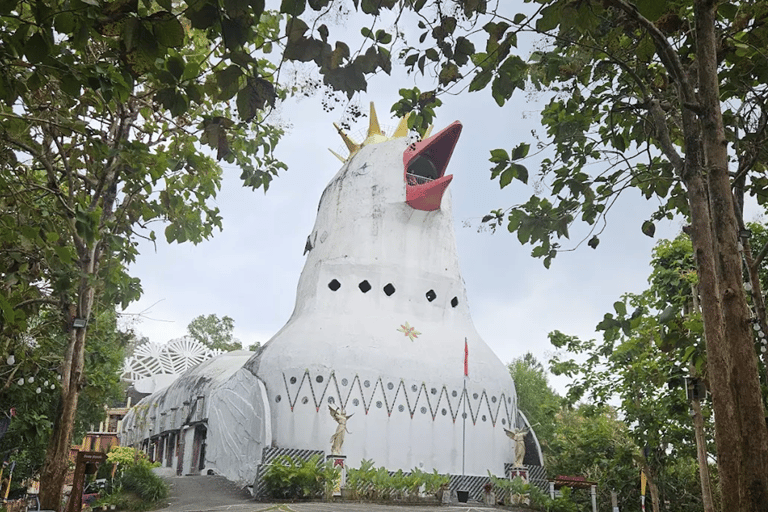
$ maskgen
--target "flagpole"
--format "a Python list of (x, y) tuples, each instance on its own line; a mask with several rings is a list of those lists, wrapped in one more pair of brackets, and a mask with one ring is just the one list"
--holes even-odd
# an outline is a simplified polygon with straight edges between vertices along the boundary
[(466, 406), (468, 398), (467, 391), (466, 391), (468, 375), (468, 349), (467, 338), (465, 337), (464, 366), (464, 385), (463, 394), (464, 398), (463, 403), (463, 409), (462, 448), (462, 476), (465, 476), (465, 464), (466, 442)]

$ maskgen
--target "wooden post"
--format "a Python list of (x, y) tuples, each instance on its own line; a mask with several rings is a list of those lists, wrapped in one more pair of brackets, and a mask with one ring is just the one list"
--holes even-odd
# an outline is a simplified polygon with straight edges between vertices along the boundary
[(95, 473), (99, 464), (105, 461), (107, 457), (105, 453), (101, 452), (86, 452), (80, 451), (77, 455), (72, 488), (67, 506), (66, 512), (80, 512), (82, 508), (82, 497), (84, 485), (85, 475)]

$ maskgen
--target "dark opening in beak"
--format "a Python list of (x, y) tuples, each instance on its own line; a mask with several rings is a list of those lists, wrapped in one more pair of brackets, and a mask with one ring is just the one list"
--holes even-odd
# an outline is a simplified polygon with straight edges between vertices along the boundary
[(456, 121), (438, 133), (424, 140), (411, 145), (405, 151), (403, 156), (404, 170), (404, 178), (406, 185), (406, 202), (413, 208), (425, 211), (433, 211), (440, 208), (442, 197), (453, 176), (445, 176), (445, 172), (462, 129), (461, 123)]

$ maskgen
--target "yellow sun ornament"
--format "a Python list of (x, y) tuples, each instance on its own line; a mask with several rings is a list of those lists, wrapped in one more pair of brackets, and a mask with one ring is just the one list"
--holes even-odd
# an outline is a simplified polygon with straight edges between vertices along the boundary
[[(329, 151), (343, 163), (345, 163), (350, 159), (364, 146), (375, 144), (398, 138), (406, 137), (409, 131), (408, 126), (408, 120), (410, 113), (400, 119), (399, 123), (392, 136), (387, 136), (384, 131), (380, 128), (374, 104), (372, 101), (370, 105), (369, 126), (366, 138), (363, 142), (358, 143), (353, 140), (334, 122), (334, 126), (341, 137), (346, 146), (349, 151), (349, 155), (345, 158), (334, 151), (329, 149)], [(432, 128), (430, 124), (423, 138), (428, 138)]]

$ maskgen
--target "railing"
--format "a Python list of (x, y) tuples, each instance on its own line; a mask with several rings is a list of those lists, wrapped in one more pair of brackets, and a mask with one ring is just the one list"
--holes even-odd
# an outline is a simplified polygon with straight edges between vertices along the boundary
[(429, 182), (434, 181), (433, 179), (419, 175), (410, 173), (406, 173), (406, 181), (408, 185), (421, 185)]

